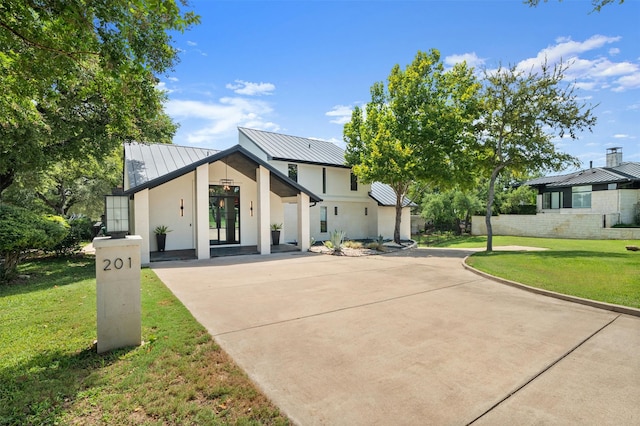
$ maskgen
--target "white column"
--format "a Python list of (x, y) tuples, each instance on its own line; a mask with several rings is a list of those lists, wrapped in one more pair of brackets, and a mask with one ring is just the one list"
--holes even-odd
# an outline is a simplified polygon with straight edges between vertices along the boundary
[(306, 252), (310, 247), (310, 200), (307, 194), (301, 192), (297, 195), (298, 219), (298, 244), (302, 252)]
[(150, 244), (149, 205), (149, 189), (145, 189), (134, 194), (134, 226), (133, 233), (143, 238), (140, 244), (141, 256), (141, 265), (148, 265), (150, 262)]
[(271, 254), (270, 237), (270, 174), (269, 170), (260, 165), (256, 172), (257, 190), (258, 236), (258, 250), (262, 255)]
[(209, 212), (209, 164), (207, 163), (196, 168), (196, 189), (195, 193), (196, 203), (195, 202), (196, 215), (195, 223), (196, 229), (196, 254), (198, 259), (210, 259)]

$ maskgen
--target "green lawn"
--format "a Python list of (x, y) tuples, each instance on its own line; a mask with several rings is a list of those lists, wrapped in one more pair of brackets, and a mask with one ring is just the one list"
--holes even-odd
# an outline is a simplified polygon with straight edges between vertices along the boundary
[[(633, 307), (640, 308), (640, 252), (633, 252), (625, 249), (626, 245), (640, 245), (640, 241), (547, 239), (537, 238), (495, 236), (493, 242), (494, 248), (498, 246), (515, 245), (547, 248), (549, 250), (533, 252), (505, 252), (495, 251), (491, 253), (482, 252), (474, 254), (466, 261), (469, 265), (490, 274), (532, 286), (589, 299)], [(438, 245), (440, 247), (476, 248), (486, 246), (486, 237), (461, 237)]]
[(255, 387), (245, 375), (216, 344), (205, 330), (149, 269), (142, 269), (142, 310), (143, 340), (149, 342), (140, 347), (119, 350), (101, 355), (96, 354), (93, 344), (96, 337), (95, 267), (93, 258), (32, 261), (22, 266), (20, 273), (32, 275), (30, 279), (10, 286), (0, 286), (0, 425), (51, 424), (289, 424), (287, 420)]

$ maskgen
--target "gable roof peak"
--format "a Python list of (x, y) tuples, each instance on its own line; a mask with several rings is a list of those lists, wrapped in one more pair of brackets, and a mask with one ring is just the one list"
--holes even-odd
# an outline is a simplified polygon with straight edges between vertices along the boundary
[(269, 159), (314, 164), (318, 164), (334, 166), (345, 167), (344, 150), (334, 143), (329, 141), (282, 134), (260, 130), (238, 127), (238, 130), (268, 155)]

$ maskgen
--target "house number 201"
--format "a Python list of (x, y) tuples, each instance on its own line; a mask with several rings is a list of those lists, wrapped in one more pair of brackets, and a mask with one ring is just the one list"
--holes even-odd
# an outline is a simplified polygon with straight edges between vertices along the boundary
[(128, 257), (125, 261), (121, 258), (116, 258), (112, 260), (110, 259), (103, 259), (104, 266), (103, 270), (108, 271), (114, 269), (119, 270), (126, 266), (128, 268), (132, 268), (132, 262), (131, 257)]

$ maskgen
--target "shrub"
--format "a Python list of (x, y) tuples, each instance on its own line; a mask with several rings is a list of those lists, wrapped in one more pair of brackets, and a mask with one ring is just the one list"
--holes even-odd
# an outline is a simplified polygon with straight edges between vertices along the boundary
[(69, 226), (69, 231), (65, 238), (53, 248), (57, 255), (67, 255), (74, 254), (80, 251), (82, 242), (91, 240), (93, 236), (93, 225), (91, 220), (85, 216), (76, 216), (69, 219), (67, 222)]
[(363, 244), (361, 242), (350, 240), (347, 241), (343, 243), (343, 247), (354, 249), (359, 249), (363, 248)]
[(28, 250), (51, 250), (57, 244), (64, 239), (68, 232), (68, 226), (62, 217), (56, 216), (40, 216), (26, 209), (6, 204), (0, 204), (0, 256), (5, 260), (0, 265), (0, 282), (7, 282), (15, 278), (21, 255)]

